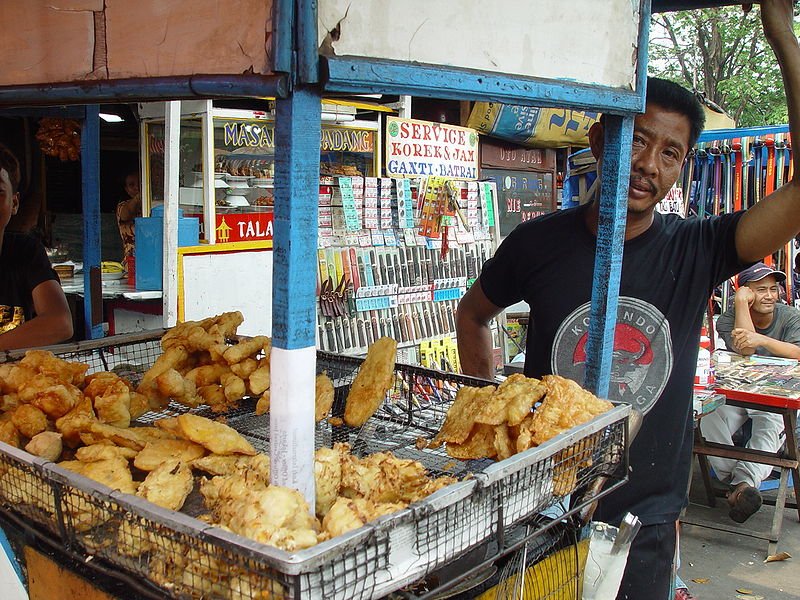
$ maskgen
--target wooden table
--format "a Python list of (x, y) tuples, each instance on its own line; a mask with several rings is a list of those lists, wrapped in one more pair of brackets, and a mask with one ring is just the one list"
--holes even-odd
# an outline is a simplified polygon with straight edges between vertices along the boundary
[[(769, 533), (757, 532), (739, 527), (695, 522), (690, 519), (683, 519), (684, 522), (712, 527), (716, 529), (768, 540), (770, 556), (775, 554), (782, 526), (783, 511), (786, 506), (797, 509), (800, 518), (800, 508), (796, 500), (800, 497), (800, 474), (798, 470), (798, 451), (796, 435), (797, 412), (800, 407), (800, 366), (788, 362), (784, 365), (764, 364), (741, 360), (728, 364), (718, 364), (719, 379), (715, 391), (724, 394), (728, 405), (782, 414), (786, 439), (785, 452), (773, 453), (705, 441), (697, 427), (693, 453), (698, 457), (709, 504), (715, 507), (716, 497), (711, 483), (707, 457), (712, 456), (759, 463), (779, 468), (781, 473), (771, 529)], [(795, 501), (787, 504), (788, 477), (791, 472)]]

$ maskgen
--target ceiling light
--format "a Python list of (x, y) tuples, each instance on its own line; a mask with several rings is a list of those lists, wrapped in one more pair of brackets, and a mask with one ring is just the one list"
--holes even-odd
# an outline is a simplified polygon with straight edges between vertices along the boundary
[(99, 113), (99, 117), (103, 120), (108, 123), (115, 123), (122, 122), (125, 120), (120, 116), (115, 114), (103, 113)]

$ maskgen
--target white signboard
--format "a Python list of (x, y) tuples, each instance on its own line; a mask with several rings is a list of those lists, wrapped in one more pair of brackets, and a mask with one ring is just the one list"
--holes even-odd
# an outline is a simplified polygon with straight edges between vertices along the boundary
[(640, 14), (640, 0), (571, 0), (567, 3), (548, 0), (473, 0), (432, 2), (428, 0), (318, 0), (318, 31), (321, 54), (373, 58), (475, 69), (488, 72), (558, 79), (634, 90)]
[(223, 251), (181, 254), (182, 287), (179, 291), (179, 300), (183, 307), (182, 320), (198, 320), (225, 312), (238, 310), (242, 312), (244, 321), (237, 331), (242, 335), (271, 335), (273, 250), (261, 248), (231, 252)]
[(386, 174), (391, 177), (423, 177), (432, 176), (466, 180), (477, 180), (479, 163), (477, 131), (468, 128), (438, 123), (392, 117), (387, 117), (386, 153)]

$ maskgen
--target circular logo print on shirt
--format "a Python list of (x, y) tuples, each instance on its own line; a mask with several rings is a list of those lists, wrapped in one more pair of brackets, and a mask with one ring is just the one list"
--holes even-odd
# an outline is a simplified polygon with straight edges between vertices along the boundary
[[(646, 414), (664, 390), (673, 366), (673, 356), (669, 324), (663, 314), (651, 304), (635, 298), (620, 296), (619, 301), (613, 350), (612, 369), (609, 388), (609, 399), (631, 403)], [(554, 373), (582, 383), (584, 379), (589, 325), (590, 303), (587, 302), (572, 312), (561, 325), (555, 335), (551, 357), (551, 367)]]

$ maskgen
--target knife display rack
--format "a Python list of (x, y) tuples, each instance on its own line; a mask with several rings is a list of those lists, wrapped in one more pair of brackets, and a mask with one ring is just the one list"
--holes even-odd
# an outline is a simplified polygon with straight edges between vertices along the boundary
[[(417, 192), (428, 183), (423, 179), (406, 179), (343, 177), (323, 177), (320, 181), (320, 204), (319, 219), (317, 344), (322, 350), (344, 354), (361, 355), (378, 337), (389, 336), (397, 340), (404, 360), (423, 361), (432, 368), (456, 370), (453, 358), (456, 308), (459, 300), (477, 277), (484, 262), (493, 254), (497, 244), (495, 220), (497, 195), (494, 183), (448, 180), (454, 215), (443, 219), (436, 238), (421, 236), (421, 219), (430, 219), (430, 214)], [(499, 346), (497, 327), (493, 324), (493, 336)]]

